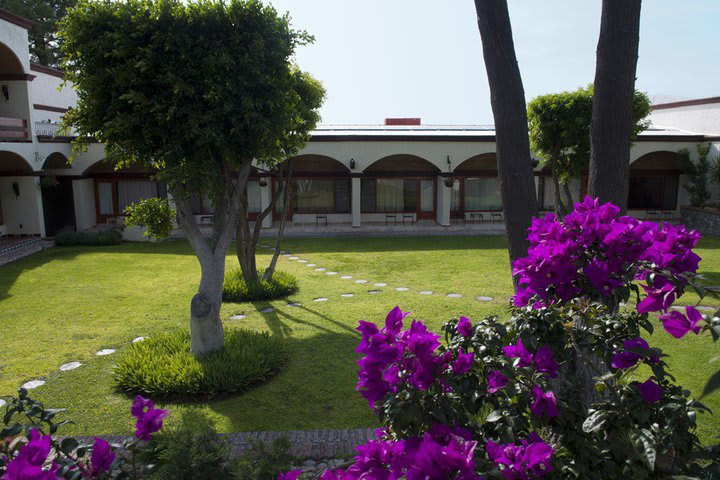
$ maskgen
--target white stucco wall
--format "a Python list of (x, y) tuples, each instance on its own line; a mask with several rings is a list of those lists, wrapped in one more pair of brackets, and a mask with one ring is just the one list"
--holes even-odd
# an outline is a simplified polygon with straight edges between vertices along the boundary
[(664, 127), (672, 127), (695, 133), (708, 134), (720, 134), (720, 103), (710, 103), (712, 104), (697, 105), (673, 108), (655, 110), (651, 112), (650, 119), (653, 125)]
[(96, 216), (94, 190), (94, 186), (93, 179), (89, 178), (87, 179), (78, 179), (72, 181), (75, 212), (76, 227), (77, 231), (82, 231), (92, 227), (96, 224)]
[[(23, 176), (19, 177), (0, 177), (0, 201), (3, 207), (3, 215), (7, 234), (16, 235), (44, 235), (44, 226), (41, 195), (38, 177), (30, 176)], [(12, 185), (14, 181), (18, 183), (20, 194), (16, 198)]]

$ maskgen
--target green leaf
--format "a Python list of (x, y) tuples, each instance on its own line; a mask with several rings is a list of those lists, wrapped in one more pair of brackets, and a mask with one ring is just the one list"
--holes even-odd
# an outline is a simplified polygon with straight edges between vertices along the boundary
[(589, 433), (597, 431), (604, 425), (607, 419), (606, 413), (601, 411), (595, 411), (584, 421), (582, 427), (584, 432)]
[(720, 388), (720, 371), (716, 371), (710, 378), (706, 384), (700, 397), (702, 398), (711, 393), (712, 393)]
[(75, 439), (70, 437), (61, 441), (60, 448), (64, 454), (69, 454), (73, 451), (79, 446), (79, 442)]
[(637, 453), (640, 458), (651, 471), (655, 471), (656, 452), (654, 445), (654, 438), (651, 432), (645, 428), (641, 430), (630, 433), (630, 438)]
[(503, 418), (503, 416), (501, 412), (497, 411), (492, 411), (486, 418), (486, 422), (490, 423), (494, 423), (498, 421)]

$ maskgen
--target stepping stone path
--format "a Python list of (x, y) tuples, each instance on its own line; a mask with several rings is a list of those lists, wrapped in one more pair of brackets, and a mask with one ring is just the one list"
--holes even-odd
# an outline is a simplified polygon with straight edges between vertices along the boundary
[(230, 317), (231, 320), (241, 320), (247, 317), (247, 315), (243, 314), (238, 314)]
[(317, 265), (313, 263), (310, 263), (306, 264), (306, 267), (316, 267)]
[(59, 369), (61, 371), (68, 371), (76, 369), (83, 365), (82, 364), (82, 363), (78, 361), (76, 361), (72, 362), (66, 363), (60, 366)]
[(327, 269), (320, 267), (319, 268), (315, 268), (314, 270), (320, 272), (324, 271)]
[(28, 390), (34, 389), (41, 386), (45, 384), (45, 381), (41, 380), (34, 380), (27, 382), (22, 385), (21, 388)]
[(409, 288), (405, 287), (398, 287), (394, 289), (399, 292), (404, 292), (409, 291)]
[(315, 302), (323, 302), (328, 301), (328, 298), (323, 297), (319, 297), (314, 299)]
[(342, 296), (340, 297), (349, 298), (354, 296), (354, 294), (350, 293), (344, 293), (340, 295)]
[(267, 307), (260, 310), (261, 313), (270, 313), (274, 312), (274, 308), (272, 307)]
[(371, 290), (367, 292), (369, 293), (367, 294), (377, 294), (382, 292), (379, 290)]
[(340, 277), (340, 278), (345, 280), (350, 279), (354, 278), (353, 277), (349, 275), (344, 275)]
[(0, 408), (5, 406), (7, 402), (4, 400), (0, 399)]
[(450, 298), (462, 298), (462, 295), (460, 294), (455, 293), (451, 293), (447, 295)]
[(301, 305), (301, 303), (294, 302), (286, 304), (289, 307), (300, 307)]
[(367, 283), (367, 280), (356, 280), (355, 283), (359, 284), (363, 284)]
[(287, 251), (285, 250), (280, 250), (280, 254), (287, 254)]
[(103, 349), (95, 353), (98, 356), (105, 356), (110, 355), (116, 352), (116, 350), (114, 349)]
[(434, 293), (431, 291), (420, 291), (419, 294), (424, 295), (431, 295)]
[(132, 343), (137, 343), (142, 342), (147, 338), (140, 336), (142, 337), (138, 337), (134, 339), (133, 339)]
[(299, 260), (299, 257), (295, 256), (292, 256), (288, 257), (288, 260)]
[(259, 247), (266, 249), (270, 249), (273, 247), (266, 245), (262, 245)]
[(377, 287), (385, 287), (389, 284), (385, 283), (375, 283), (374, 286)]
[(492, 297), (486, 296), (478, 296), (477, 295), (476, 300), (486, 302), (492, 301), (493, 299)]
[(308, 260), (301, 259), (297, 261), (299, 262), (297, 263), (308, 263)]
[(338, 273), (339, 272), (330, 271), (325, 273), (327, 274), (325, 275), (337, 275)]

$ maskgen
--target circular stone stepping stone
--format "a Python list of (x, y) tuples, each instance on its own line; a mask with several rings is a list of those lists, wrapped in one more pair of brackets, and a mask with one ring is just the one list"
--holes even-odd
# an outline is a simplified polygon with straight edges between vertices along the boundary
[(320, 267), (316, 268), (313, 270), (320, 272), (324, 271), (327, 269)]
[(141, 336), (134, 339), (133, 339), (132, 343), (136, 343), (143, 342), (146, 338)]
[(6, 405), (7, 402), (4, 400), (0, 399), (0, 408)]
[(59, 369), (61, 371), (68, 371), (73, 370), (78, 368), (83, 364), (79, 361), (76, 361), (72, 362), (66, 363), (60, 366)]
[(431, 295), (434, 293), (431, 291), (427, 291), (423, 290), (425, 291), (420, 291), (419, 294), (422, 295)]
[(98, 356), (106, 356), (114, 353), (117, 351), (114, 349), (103, 349), (95, 353)]
[(280, 256), (284, 257), (288, 257), (292, 255), (288, 253), (283, 254)]
[(462, 295), (460, 294), (455, 293), (451, 293), (447, 295), (450, 298), (462, 298)]
[(486, 296), (478, 296), (477, 295), (476, 300), (485, 302), (492, 301), (493, 299), (492, 297)]
[(713, 312), (717, 310), (716, 308), (707, 306), (698, 306), (697, 309), (703, 311), (713, 311)]
[(398, 287), (394, 289), (399, 292), (404, 292), (409, 291), (409, 288), (405, 287)]
[(294, 302), (286, 304), (289, 307), (300, 307), (301, 305), (301, 303)]
[(231, 320), (241, 320), (246, 318), (248, 316), (244, 314), (238, 314), (230, 317)]
[(328, 298), (323, 297), (319, 297), (314, 299), (315, 302), (321, 302), (328, 301)]
[(367, 280), (356, 280), (355, 283), (359, 284), (363, 284), (367, 283)]
[(285, 254), (289, 253), (285, 250), (280, 250), (279, 254), (280, 253), (281, 254)]
[(297, 261), (299, 262), (297, 263), (308, 263), (308, 260), (301, 259)]
[(295, 256), (291, 256), (287, 258), (290, 260), (299, 260), (299, 257)]
[(354, 294), (350, 293), (344, 293), (340, 295), (342, 296), (340, 297), (349, 298), (354, 296)]
[(20, 387), (29, 390), (34, 389), (41, 386), (45, 384), (46, 382), (42, 380), (33, 380), (25, 383)]
[(344, 280), (350, 279), (354, 278), (353, 277), (349, 275), (344, 275), (339, 278), (344, 279), (346, 279)]
[(382, 292), (379, 290), (370, 290), (369, 289), (368, 294), (378, 294)]
[(270, 313), (274, 312), (274, 308), (272, 307), (267, 307), (260, 310), (261, 313)]
[(385, 283), (375, 283), (374, 286), (377, 287), (385, 287), (389, 284)]
[(310, 263), (306, 264), (306, 267), (316, 267), (317, 265), (313, 263)]
[(269, 249), (274, 248), (268, 245), (261, 245), (260, 247), (264, 249)]
[(325, 273), (327, 274), (325, 275), (337, 275), (338, 273), (339, 272), (329, 271)]

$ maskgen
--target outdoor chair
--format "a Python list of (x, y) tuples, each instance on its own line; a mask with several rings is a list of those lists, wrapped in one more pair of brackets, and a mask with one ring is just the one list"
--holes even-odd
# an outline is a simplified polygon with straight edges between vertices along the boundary
[(316, 210), (315, 214), (316, 218), (316, 226), (319, 226), (320, 222), (324, 220), (324, 226), (328, 227), (328, 214), (327, 210)]

